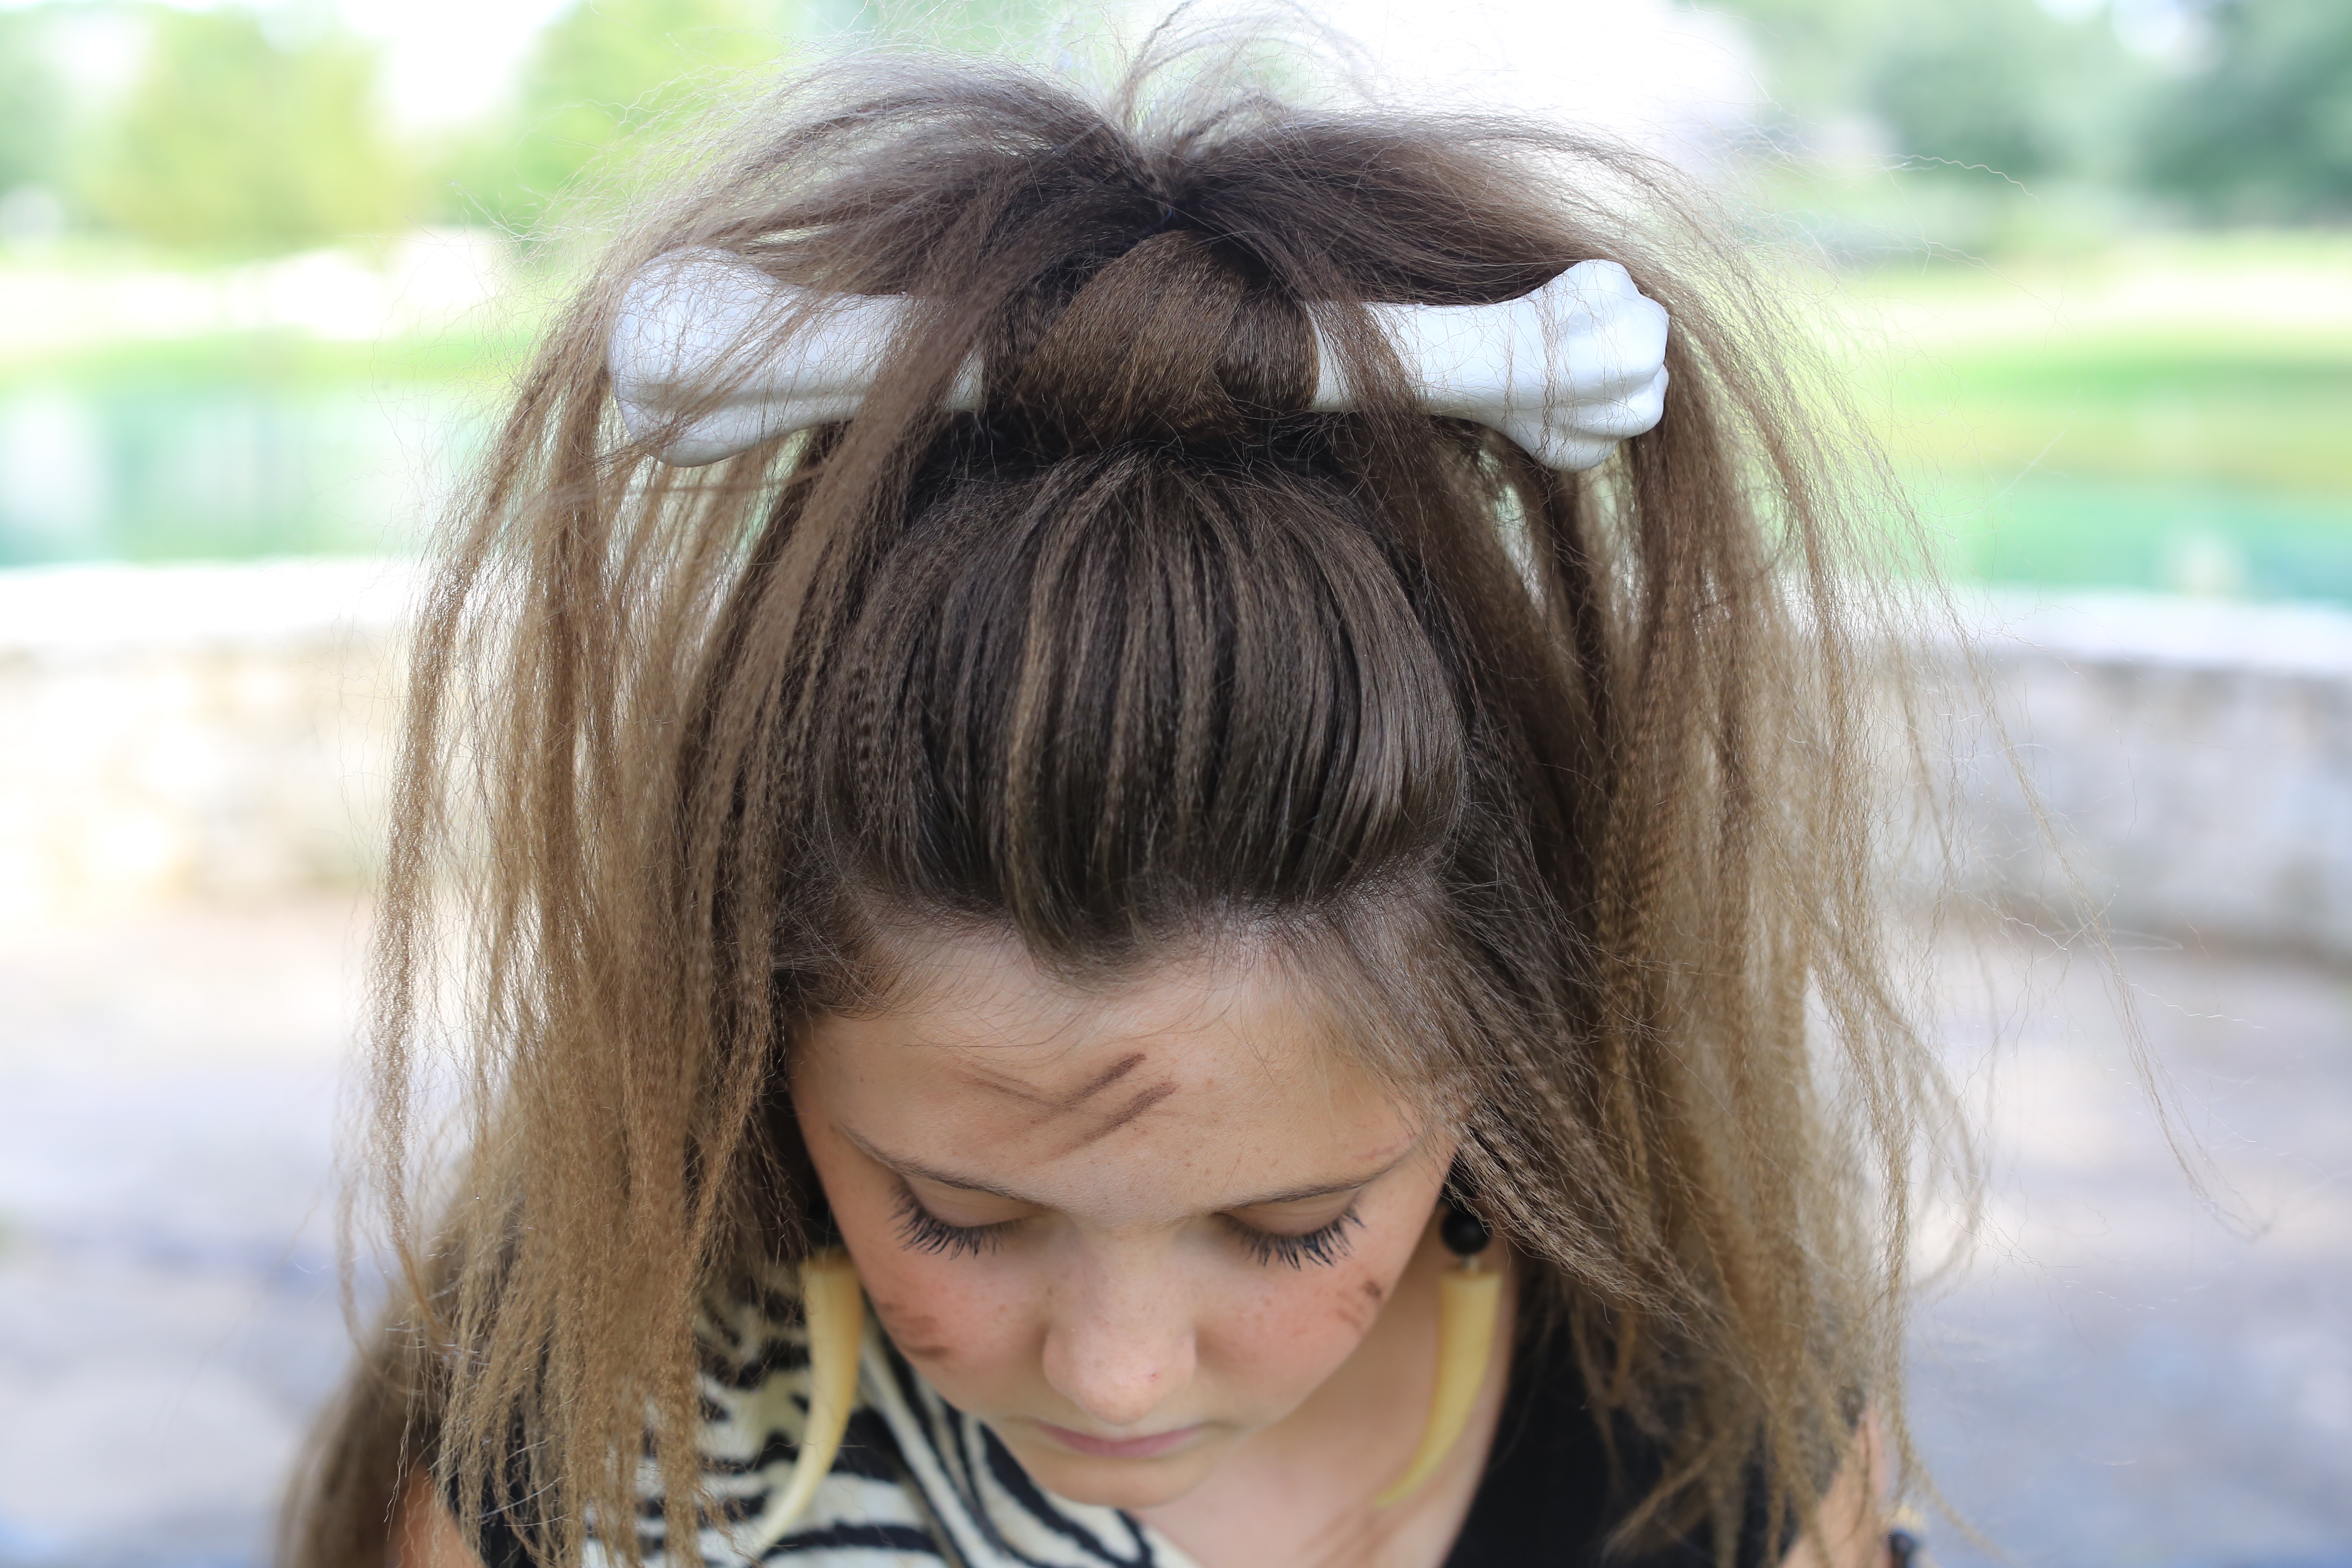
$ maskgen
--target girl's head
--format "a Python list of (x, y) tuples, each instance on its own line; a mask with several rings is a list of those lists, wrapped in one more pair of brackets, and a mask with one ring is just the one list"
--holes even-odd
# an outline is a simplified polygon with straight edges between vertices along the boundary
[[(1451, 1177), (1527, 1266), (1533, 1321), (1583, 1360), (1601, 1404), (1665, 1435), (1667, 1521), (1732, 1510), (1752, 1461), (1801, 1492), (1891, 1342), (1864, 1183), (1899, 1217), (1915, 1059), (1880, 972), (1850, 610), (1825, 474), (1753, 284), (1641, 159), (1519, 124), (1297, 110), (1191, 57), (1145, 63), (1102, 102), (1007, 68), (896, 63), (833, 71), (778, 98), (633, 226), (555, 331), (524, 387), (425, 615), (383, 958), (383, 1151), (418, 1320), (465, 1353), (420, 1361), (415, 1386), (467, 1484), (518, 1421), (531, 1461), (593, 1511), (622, 1509), (647, 1411), (676, 1508), (692, 1489), (693, 1305), (705, 1287), (839, 1227), (900, 1348), (1072, 1496), (1148, 1503), (1196, 1480), (1227, 1438), (1294, 1406), (1363, 1334)], [(690, 247), (726, 249), (803, 288), (917, 301), (859, 416), (690, 472), (657, 467), (615, 419), (603, 355), (626, 285), (655, 258)], [(1555, 474), (1495, 432), (1423, 412), (1362, 307), (1505, 301), (1593, 257), (1621, 261), (1674, 320), (1665, 420), (1591, 474)], [(409, 1087), (435, 996), (461, 995), (476, 1121), (454, 1203), (428, 1242), (404, 1205)], [(438, 899), (459, 892), (474, 920), (463, 988), (431, 991)], [(1359, 395), (1356, 413), (1308, 413), (1318, 327)], [(945, 413), (948, 388), (974, 353), (986, 369), (978, 413)], [(1087, 1455), (1085, 1438), (1174, 1435), (1164, 1454)]]

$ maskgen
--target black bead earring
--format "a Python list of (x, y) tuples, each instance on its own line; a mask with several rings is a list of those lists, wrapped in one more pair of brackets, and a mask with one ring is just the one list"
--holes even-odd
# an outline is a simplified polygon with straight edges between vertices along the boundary
[(1441, 1237), (1447, 1248), (1460, 1259), (1467, 1260), (1482, 1253), (1491, 1241), (1491, 1232), (1483, 1218), (1471, 1207), (1467, 1196), (1470, 1190), (1458, 1163), (1450, 1171), (1444, 1191), (1444, 1212), (1441, 1220)]

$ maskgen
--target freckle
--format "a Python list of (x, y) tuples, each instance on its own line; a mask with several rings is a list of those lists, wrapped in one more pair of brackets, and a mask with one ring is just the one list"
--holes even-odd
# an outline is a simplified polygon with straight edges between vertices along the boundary
[(1384, 1291), (1378, 1280), (1368, 1278), (1361, 1282), (1362, 1293), (1372, 1302), (1378, 1304), (1384, 1300)]

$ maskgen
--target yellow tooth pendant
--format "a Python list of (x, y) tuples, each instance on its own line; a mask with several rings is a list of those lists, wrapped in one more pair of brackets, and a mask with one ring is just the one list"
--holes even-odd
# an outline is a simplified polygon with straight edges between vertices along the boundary
[(1438, 1468), (1461, 1436), (1485, 1379), (1493, 1351), (1500, 1303), (1501, 1270), (1484, 1267), (1479, 1256), (1465, 1256), (1441, 1275), (1437, 1368), (1428, 1415), (1416, 1452), (1402, 1475), (1374, 1498), (1374, 1507), (1389, 1507), (1412, 1493)]
[(801, 1295), (809, 1344), (810, 1406), (793, 1475), (780, 1500), (769, 1506), (742, 1543), (749, 1557), (755, 1562), (779, 1541), (806, 1510), (838, 1453), (856, 1399), (864, 1328), (862, 1285), (847, 1252), (835, 1248), (812, 1255), (801, 1264)]

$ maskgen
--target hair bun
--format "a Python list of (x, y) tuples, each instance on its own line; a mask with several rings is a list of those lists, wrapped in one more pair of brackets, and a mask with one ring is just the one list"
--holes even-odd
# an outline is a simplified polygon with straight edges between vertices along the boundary
[(1304, 410), (1312, 393), (1315, 364), (1312, 330), (1299, 307), (1251, 282), (1210, 240), (1186, 229), (1152, 233), (1104, 267), (1084, 284), (1024, 355), (1006, 384), (988, 389), (991, 406), (1047, 451), (1103, 448), (1131, 441), (1210, 442), (1244, 438), (1278, 415)]

